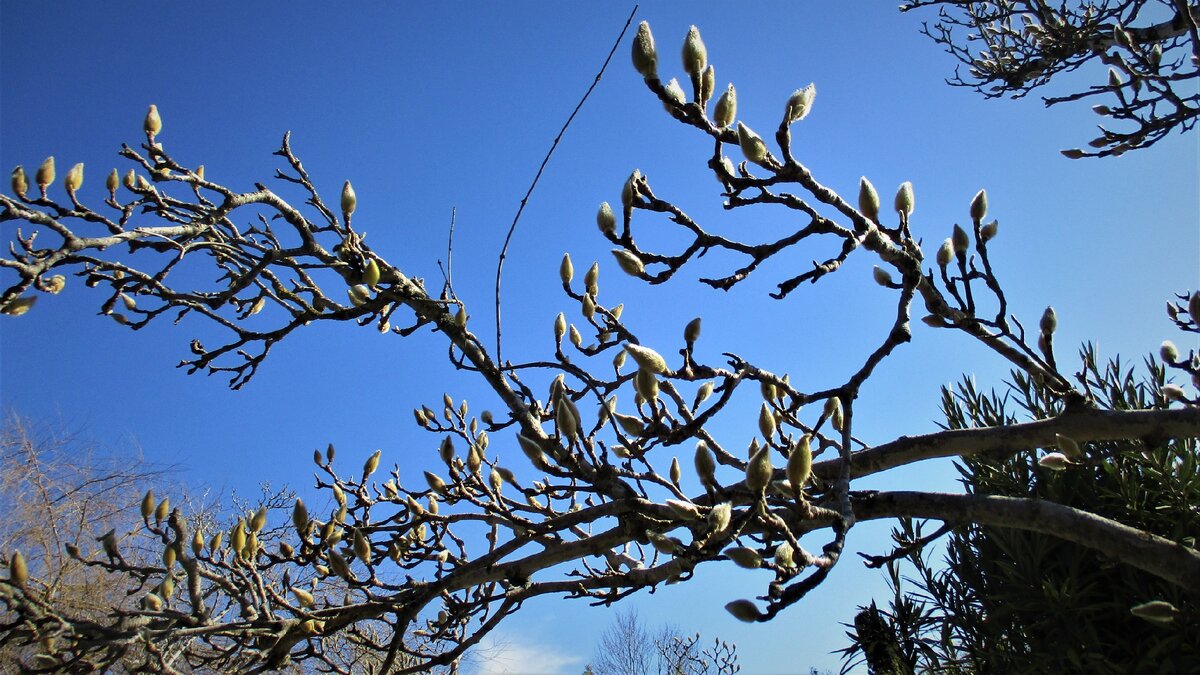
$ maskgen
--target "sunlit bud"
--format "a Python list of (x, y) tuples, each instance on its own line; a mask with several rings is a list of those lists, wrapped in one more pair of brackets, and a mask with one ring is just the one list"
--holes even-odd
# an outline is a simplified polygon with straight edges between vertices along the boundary
[(757, 164), (761, 164), (767, 158), (767, 149), (765, 144), (761, 138), (756, 133), (743, 123), (738, 122), (737, 128), (739, 145), (745, 157), (750, 161)]
[(23, 166), (18, 165), (12, 172), (11, 177), (11, 185), (13, 193), (21, 199), (25, 199), (28, 189), (28, 181)]
[(1040, 320), (1039, 326), (1042, 334), (1047, 335), (1053, 334), (1057, 327), (1057, 318), (1053, 307), (1047, 307), (1044, 312)]
[(997, 219), (983, 225), (980, 230), (980, 238), (985, 242), (989, 241), (995, 237), (998, 231), (998, 223)]
[(1152, 66), (1156, 69), (1160, 66), (1163, 54), (1161, 43), (1156, 43), (1151, 49), (1149, 59)]
[(113, 168), (106, 178), (106, 188), (113, 197), (115, 197), (115, 193), (120, 183), (120, 178), (119, 173), (116, 168)]
[(1121, 87), (1123, 83), (1123, 79), (1122, 78), (1115, 68), (1110, 68), (1108, 75), (1108, 83), (1110, 87), (1117, 88)]
[(469, 317), (464, 305), (460, 305), (455, 313), (454, 320), (454, 324), (461, 329), (465, 329), (467, 325)]
[(372, 561), (372, 552), (370, 544), (366, 537), (363, 535), (361, 530), (356, 529), (353, 535), (353, 549), (356, 557), (366, 565), (370, 565)]
[(738, 620), (749, 623), (757, 621), (761, 616), (756, 606), (751, 600), (743, 599), (739, 599), (726, 604), (725, 609)]
[(55, 161), (53, 155), (45, 159), (38, 169), (35, 175), (35, 181), (41, 192), (42, 197), (45, 198), (46, 194), (46, 189), (55, 181)]
[(157, 106), (151, 103), (144, 121), (144, 130), (151, 142), (162, 130), (162, 122)]
[(197, 556), (201, 555), (204, 549), (204, 542), (201, 530), (197, 530), (194, 534), (191, 544), (191, 549), (194, 555)]
[[(665, 93), (668, 100), (679, 106), (685, 105), (686, 100), (686, 96), (681, 86), (676, 78), (672, 78), (665, 87)], [(664, 105), (669, 110), (670, 106)]]
[(685, 342), (689, 344), (696, 342), (700, 336), (701, 330), (701, 317), (696, 317), (685, 326), (684, 335)]
[(243, 520), (239, 520), (231, 531), (230, 548), (236, 555), (240, 555), (246, 543), (246, 533)]
[(1061, 434), (1055, 434), (1056, 445), (1065, 456), (1072, 458), (1076, 458), (1082, 456), (1082, 452), (1077, 442), (1070, 438)]
[(1172, 341), (1168, 340), (1163, 342), (1160, 348), (1160, 357), (1164, 363), (1173, 364), (1179, 359), (1179, 351)]
[(731, 125), (736, 117), (737, 103), (736, 91), (733, 84), (729, 83), (726, 90), (718, 100), (714, 110), (713, 121), (716, 126), (722, 129)]
[(782, 542), (777, 547), (774, 553), (775, 563), (781, 567), (788, 568), (795, 566), (794, 557), (795, 550), (789, 542)]
[(152, 490), (148, 490), (143, 498), (140, 507), (140, 512), (143, 520), (148, 520), (150, 516), (154, 513), (155, 501), (155, 497)]
[(952, 262), (954, 255), (954, 244), (951, 238), (947, 238), (938, 249), (936, 256), (937, 263), (940, 267), (944, 267), (948, 265)]
[(157, 592), (164, 600), (170, 598), (173, 593), (175, 586), (174, 576), (168, 575), (160, 584), (157, 588)]
[(652, 401), (657, 400), (659, 393), (659, 384), (654, 374), (644, 369), (639, 369), (635, 376), (635, 388), (637, 392), (646, 401)]
[(560, 264), (560, 280), (565, 285), (569, 285), (573, 279), (574, 273), (574, 268), (569, 253), (565, 253)]
[(379, 283), (381, 275), (380, 269), (376, 260), (372, 258), (368, 262), (365, 267), (362, 277), (363, 284), (369, 287), (374, 287)]
[(581, 312), (585, 318), (590, 319), (594, 317), (596, 309), (596, 305), (591, 295), (585, 294), (581, 303)]
[(262, 531), (266, 524), (268, 512), (266, 507), (264, 506), (258, 509), (251, 519), (249, 525), (250, 531), (256, 533)]
[(810, 112), (816, 93), (814, 84), (809, 84), (807, 87), (797, 90), (790, 96), (786, 106), (785, 117), (786, 123), (790, 124), (796, 121), (803, 120)]
[(555, 420), (560, 433), (563, 437), (571, 441), (575, 440), (578, 436), (579, 430), (577, 417), (571, 409), (565, 402), (565, 397), (560, 397), (559, 402), (556, 408)]
[(673, 457), (669, 470), (669, 477), (672, 483), (678, 486), (680, 483), (682, 476), (681, 466), (677, 457)]
[(381, 449), (377, 449), (365, 462), (363, 472), (364, 479), (372, 474), (377, 470), (381, 456)]
[(707, 65), (707, 51), (697, 27), (693, 25), (689, 29), (682, 50), (682, 62), (684, 71), (693, 76), (700, 75)]
[(624, 367), (627, 355), (626, 351), (623, 350), (618, 352), (614, 355), (613, 362), (614, 368), (618, 371)]
[(370, 300), (370, 292), (367, 286), (362, 284), (352, 286), (347, 290), (348, 296), (352, 305), (356, 306), (361, 306)]
[(764, 446), (751, 457), (747, 465), (746, 474), (746, 483), (748, 488), (752, 493), (759, 494), (763, 492), (772, 477), (773, 469), (770, 455), (771, 451), (770, 446)]
[(1200, 325), (1200, 291), (1196, 291), (1190, 296), (1188, 304), (1188, 312), (1194, 324)]
[(311, 608), (314, 604), (314, 596), (310, 593), (300, 588), (292, 587), (291, 590), (301, 607), (306, 608)]
[(69, 195), (74, 195), (77, 190), (81, 187), (83, 180), (84, 163), (76, 163), (68, 172), (64, 180), (64, 186)]
[(732, 513), (732, 505), (728, 502), (723, 502), (712, 507), (707, 517), (707, 521), (713, 534), (718, 535), (722, 533), (728, 528), (731, 521)]
[(860, 183), (858, 199), (859, 211), (870, 220), (874, 221), (878, 221), (880, 205), (880, 199), (877, 192), (869, 180), (865, 176), (860, 178)]
[(824, 408), (824, 415), (828, 417), (833, 428), (838, 431), (843, 431), (844, 421), (844, 415), (840, 399), (836, 397), (827, 398)]
[(876, 283), (882, 286), (889, 287), (893, 286), (894, 284), (893, 280), (889, 272), (877, 266), (873, 266), (873, 278)]
[(611, 414), (623, 431), (628, 435), (637, 436), (641, 435), (644, 430), (644, 424), (640, 418), (615, 412)]
[(293, 510), (292, 517), (293, 523), (296, 529), (302, 536), (308, 527), (309, 517), (307, 509), (302, 500), (297, 498)]
[(776, 431), (776, 424), (774, 415), (766, 403), (763, 403), (760, 412), (758, 423), (760, 432), (768, 442), (773, 438)]
[(762, 396), (765, 401), (773, 401), (776, 397), (776, 388), (774, 383), (765, 380), (760, 382), (760, 391)]
[[(699, 510), (695, 505), (690, 502), (668, 499), (665, 503), (678, 518), (685, 520), (699, 520), (701, 515)], [(725, 521), (727, 525), (728, 517)]]
[(120, 293), (120, 297), (125, 307), (128, 311), (134, 311), (137, 306), (136, 301), (130, 296), (124, 293)]
[(632, 276), (641, 276), (645, 270), (644, 264), (640, 258), (635, 254), (623, 248), (618, 248), (611, 251), (618, 264), (623, 271)]
[(986, 190), (982, 189), (972, 199), (970, 207), (970, 215), (974, 222), (978, 223), (982, 221), (986, 215), (988, 206)]
[(196, 168), (195, 172), (194, 172), (198, 180), (203, 181), (205, 178), (205, 165), (201, 165)]
[(637, 187), (637, 183), (642, 177), (640, 171), (635, 169), (623, 186), (621, 198), (622, 203), (626, 210), (630, 209), (638, 194)]
[(636, 70), (647, 80), (658, 78), (657, 71), (657, 56), (653, 37), (648, 22), (642, 21), (639, 25), (638, 30), (632, 44), (632, 60)]
[(1130, 612), (1135, 616), (1152, 622), (1161, 624), (1170, 623), (1180, 612), (1175, 606), (1165, 601), (1157, 600), (1140, 604), (1131, 608)]
[(210, 551), (215, 555), (219, 550), (223, 541), (224, 531), (218, 531), (210, 538), (209, 545)]
[(1070, 159), (1079, 159), (1087, 156), (1085, 152), (1079, 149), (1075, 148), (1073, 149), (1065, 149), (1060, 151), (1061, 154)]
[(524, 453), (537, 468), (542, 468), (547, 466), (545, 454), (540, 445), (536, 440), (518, 432), (517, 437), (519, 446)]
[(141, 604), (144, 609), (157, 612), (162, 610), (164, 606), (164, 601), (158, 594), (151, 592), (143, 596)]
[(10, 558), (9, 569), (9, 579), (14, 585), (23, 586), (28, 580), (28, 567), (24, 555), (19, 551), (15, 551)]
[(577, 348), (581, 348), (582, 342), (582, 336), (576, 327), (573, 324), (569, 326), (569, 338), (571, 343)]
[(599, 264), (594, 262), (585, 274), (584, 280), (586, 293), (594, 298), (598, 296), (598, 286)]
[(952, 244), (955, 254), (961, 256), (965, 254), (970, 245), (970, 239), (967, 233), (963, 228), (956, 224), (953, 229), (951, 238)]
[(137, 186), (137, 176), (134, 169), (130, 169), (124, 176), (123, 181), (124, 186), (131, 191)]
[(799, 493), (811, 475), (812, 459), (810, 436), (806, 434), (792, 448), (788, 460), (786, 470), (787, 478), (795, 490)]
[(715, 90), (715, 70), (710, 63), (704, 71), (701, 78), (701, 87), (699, 104), (702, 108), (706, 107)]
[(1072, 463), (1070, 459), (1064, 454), (1059, 452), (1052, 452), (1044, 455), (1038, 460), (1038, 465), (1049, 470), (1058, 471), (1063, 470), (1069, 467)]
[(615, 230), (616, 224), (614, 212), (608, 202), (604, 201), (599, 207), (596, 218), (597, 225), (601, 231), (606, 234), (612, 234)]
[(762, 558), (755, 550), (745, 547), (735, 547), (727, 549), (723, 552), (730, 560), (740, 567), (748, 569), (755, 569), (761, 567), (763, 562)]
[(705, 441), (702, 440), (697, 443), (695, 454), (694, 463), (697, 474), (702, 483), (707, 486), (715, 484), (715, 472), (716, 468), (715, 457)]
[(162, 557), (164, 566), (169, 572), (175, 563), (177, 558), (176, 551), (173, 545), (168, 544), (164, 549)]
[(557, 316), (554, 322), (554, 332), (556, 343), (560, 342), (566, 331), (566, 322), (564, 314), (561, 311)]
[(110, 316), (114, 319), (113, 320), (119, 324), (124, 325), (128, 324), (128, 318), (122, 314), (117, 312), (113, 312)]
[(661, 374), (667, 372), (668, 368), (665, 360), (659, 353), (652, 349), (644, 346), (632, 343), (625, 343), (625, 349), (634, 359), (638, 364), (640, 368), (656, 374)]
[(154, 513), (154, 516), (157, 523), (160, 523), (166, 519), (170, 509), (169, 502), (169, 498), (165, 497), (158, 505)]
[(357, 204), (356, 194), (349, 180), (347, 180), (344, 185), (341, 195), (341, 208), (345, 218), (348, 219), (355, 212)]
[(329, 566), (333, 573), (346, 580), (350, 580), (352, 576), (349, 564), (343, 556), (335, 550), (329, 550), (327, 554), (328, 558)]
[(1186, 394), (1181, 386), (1172, 384), (1162, 386), (1162, 392), (1168, 401), (1186, 401)]
[(436, 493), (442, 494), (446, 488), (446, 483), (441, 477), (429, 471), (425, 471), (424, 475), (430, 489)]

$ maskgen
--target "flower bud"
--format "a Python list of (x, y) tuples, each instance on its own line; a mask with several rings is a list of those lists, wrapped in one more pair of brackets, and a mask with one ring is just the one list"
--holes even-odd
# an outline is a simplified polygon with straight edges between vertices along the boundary
[(751, 600), (743, 599), (739, 599), (726, 604), (725, 609), (738, 620), (749, 623), (757, 621), (761, 615), (755, 605)]
[(294, 587), (289, 590), (293, 593), (301, 607), (306, 608), (311, 608), (314, 604), (314, 596), (310, 593), (304, 590)]
[(1047, 307), (1041, 317), (1039, 325), (1041, 334), (1046, 335), (1050, 335), (1054, 333), (1057, 327), (1057, 318), (1053, 307)]
[(154, 512), (155, 503), (156, 503), (153, 490), (148, 490), (143, 499), (140, 506), (140, 512), (143, 520), (148, 520)]
[(138, 178), (134, 169), (131, 169), (124, 175), (122, 183), (128, 190), (133, 191), (137, 185), (137, 178)]
[(951, 240), (954, 252), (958, 256), (964, 256), (970, 245), (970, 239), (968, 234), (963, 228), (956, 224), (953, 229)]
[(632, 436), (640, 436), (644, 430), (644, 423), (637, 417), (614, 412), (612, 416), (625, 434)]
[(367, 303), (370, 299), (370, 291), (366, 285), (356, 285), (348, 288), (348, 296), (353, 306), (361, 306)]
[(730, 525), (732, 514), (732, 505), (728, 502), (723, 502), (712, 507), (708, 515), (707, 520), (713, 535), (719, 535), (725, 531)]
[(446, 483), (441, 477), (429, 471), (424, 471), (424, 476), (431, 490), (436, 493), (441, 494), (446, 490)]
[(982, 189), (972, 199), (970, 207), (970, 215), (973, 221), (977, 223), (981, 222), (986, 215), (988, 206), (986, 190)]
[(823, 412), (824, 416), (828, 417), (833, 428), (838, 431), (843, 431), (844, 421), (844, 415), (840, 399), (836, 397), (832, 397), (826, 400)]
[(162, 121), (156, 105), (151, 104), (146, 115), (144, 122), (144, 130), (151, 142), (162, 130)]
[(372, 561), (372, 551), (369, 540), (365, 537), (360, 529), (356, 529), (352, 539), (353, 549), (356, 557), (369, 567)]
[(585, 318), (590, 320), (594, 317), (596, 309), (596, 305), (591, 295), (585, 294), (581, 302), (581, 312)]
[(1069, 467), (1072, 463), (1070, 459), (1062, 453), (1058, 452), (1053, 452), (1043, 455), (1038, 461), (1039, 466), (1054, 471), (1060, 471)]
[(792, 93), (787, 102), (785, 113), (785, 123), (790, 124), (802, 120), (809, 114), (813, 102), (815, 98), (815, 85), (811, 83), (803, 89), (798, 89)]
[(578, 349), (582, 347), (582, 336), (576, 327), (573, 324), (569, 326), (569, 338), (571, 343)]
[(795, 566), (794, 557), (795, 550), (789, 542), (782, 542), (776, 548), (774, 555), (775, 560), (777, 565), (784, 568), (789, 568)]
[(252, 517), (249, 524), (250, 531), (256, 533), (262, 531), (266, 524), (268, 512), (266, 506), (260, 507)]
[(301, 499), (297, 498), (294, 506), (292, 515), (293, 523), (298, 533), (303, 535), (307, 528), (309, 523), (309, 517), (307, 509)]
[[(686, 96), (681, 86), (676, 78), (672, 78), (665, 87), (666, 96), (668, 100), (678, 106), (683, 106), (686, 102)], [(664, 104), (664, 107), (669, 110), (671, 106), (668, 104)]]
[(736, 91), (733, 84), (729, 83), (726, 90), (718, 100), (714, 110), (713, 121), (717, 128), (722, 129), (730, 126), (736, 117), (737, 103)]
[(1196, 291), (1190, 296), (1188, 304), (1188, 312), (1191, 318), (1193, 324), (1200, 325), (1200, 291)]
[(996, 236), (998, 229), (998, 223), (997, 219), (983, 225), (980, 230), (980, 237), (983, 242), (988, 242)]
[(696, 317), (685, 326), (684, 337), (686, 343), (691, 344), (697, 341), (701, 332), (701, 317)]
[(20, 551), (15, 551), (10, 558), (9, 569), (9, 578), (13, 585), (22, 586), (28, 581), (28, 567), (25, 559), (23, 555)]
[(913, 186), (911, 182), (906, 181), (901, 184), (898, 189), (894, 201), (894, 208), (896, 212), (900, 214), (903, 220), (907, 221), (908, 217), (914, 212), (914, 197)]
[(1163, 342), (1160, 348), (1160, 357), (1163, 362), (1169, 364), (1174, 364), (1179, 358), (1179, 351), (1172, 341), (1168, 340)]
[(1113, 88), (1120, 88), (1123, 84), (1123, 80), (1122, 78), (1115, 68), (1110, 68), (1108, 74), (1108, 85)]
[(42, 199), (46, 197), (46, 189), (55, 181), (55, 161), (53, 155), (45, 159), (38, 169), (35, 175), (35, 181), (41, 192)]
[(594, 298), (598, 296), (598, 282), (599, 268), (598, 263), (594, 263), (589, 268), (584, 277), (585, 292)]
[(748, 462), (746, 472), (746, 483), (749, 490), (755, 494), (762, 494), (772, 477), (773, 471), (770, 454), (771, 449), (768, 444), (755, 452)]
[(692, 409), (698, 408), (700, 404), (709, 398), (713, 392), (715, 387), (714, 382), (708, 381), (701, 385), (697, 392)]
[(204, 542), (202, 532), (198, 529), (194, 534), (191, 546), (192, 551), (194, 556), (199, 556), (203, 553), (204, 547)]
[(878, 221), (880, 205), (880, 199), (877, 192), (866, 176), (860, 178), (860, 186), (858, 198), (859, 211), (871, 221)]
[(609, 204), (606, 200), (599, 207), (596, 218), (597, 225), (602, 233), (611, 234), (615, 232), (616, 223), (614, 212)]
[(1157, 600), (1140, 604), (1131, 608), (1130, 612), (1135, 616), (1152, 622), (1161, 624), (1170, 623), (1180, 612), (1175, 606), (1165, 601)]
[(685, 520), (700, 520), (700, 511), (695, 505), (689, 502), (669, 499), (664, 503), (669, 507), (676, 517)]
[(561, 311), (557, 316), (554, 322), (554, 332), (556, 343), (560, 343), (562, 338), (566, 332), (566, 322), (564, 314)]
[(1168, 401), (1186, 401), (1186, 393), (1180, 385), (1169, 384), (1162, 386), (1161, 390)]
[(894, 284), (893, 280), (889, 272), (877, 266), (873, 266), (873, 277), (876, 283), (882, 286), (889, 287), (893, 286)]
[(625, 349), (634, 359), (638, 364), (640, 368), (656, 374), (661, 374), (667, 372), (668, 368), (665, 359), (658, 353), (652, 349), (644, 346), (632, 343), (626, 343)]
[(170, 509), (169, 502), (169, 498), (165, 497), (158, 505), (154, 513), (154, 516), (156, 523), (160, 523), (166, 520)]
[(746, 547), (733, 547), (722, 552), (733, 562), (740, 567), (748, 569), (755, 569), (761, 567), (763, 562), (762, 557), (753, 549)]
[(669, 470), (669, 477), (672, 483), (678, 486), (680, 483), (682, 476), (681, 466), (677, 457), (673, 457)]
[(619, 248), (611, 250), (613, 255), (621, 269), (629, 275), (637, 277), (642, 275), (645, 270), (644, 264), (640, 258), (635, 254), (623, 248)]
[(762, 164), (768, 155), (767, 149), (762, 139), (752, 130), (743, 123), (738, 122), (737, 128), (739, 145), (745, 156), (749, 161), (758, 164)]
[(356, 194), (349, 180), (347, 180), (344, 185), (341, 195), (341, 208), (345, 219), (349, 219), (351, 215), (355, 212), (357, 204)]
[(644, 369), (639, 369), (635, 376), (635, 388), (645, 401), (654, 401), (658, 399), (659, 391), (659, 384), (653, 373)]
[(702, 440), (697, 442), (694, 461), (694, 465), (698, 476), (702, 484), (707, 486), (711, 486), (715, 484), (715, 472), (716, 468), (715, 457), (705, 441)]
[(115, 193), (120, 184), (120, 179), (119, 172), (114, 167), (106, 179), (106, 188), (114, 199), (115, 197)]
[(25, 199), (28, 189), (28, 181), (23, 166), (19, 165), (12, 170), (11, 179), (11, 185), (13, 193), (21, 199)]
[(706, 107), (715, 90), (715, 70), (710, 63), (704, 71), (701, 77), (701, 85), (699, 103), (702, 109)]
[(693, 25), (689, 29), (682, 50), (682, 61), (684, 71), (693, 77), (698, 76), (704, 71), (707, 65), (707, 51), (697, 27)]
[(378, 285), (381, 275), (380, 269), (376, 260), (372, 258), (367, 263), (362, 277), (363, 285), (370, 287), (374, 287)]
[(638, 30), (632, 44), (632, 60), (636, 70), (647, 80), (657, 79), (657, 56), (653, 37), (648, 22), (642, 21), (639, 25)]
[(64, 186), (69, 195), (73, 196), (78, 189), (82, 186), (84, 163), (77, 163), (67, 173), (64, 180)]
[(811, 474), (812, 458), (810, 435), (806, 434), (791, 449), (786, 468), (787, 477), (793, 488), (799, 495), (802, 491)]
[(764, 402), (761, 408), (758, 423), (760, 432), (769, 444), (773, 437), (777, 429), (774, 415), (766, 403)]
[(564, 285), (569, 285), (573, 279), (574, 271), (572, 262), (569, 253), (565, 253), (560, 264), (560, 279)]
[(371, 475), (377, 470), (381, 456), (381, 449), (377, 449), (365, 462), (363, 472), (364, 480)]
[(642, 176), (639, 170), (635, 169), (625, 183), (623, 187), (621, 197), (623, 206), (626, 210), (630, 209), (638, 194), (637, 189), (637, 183), (641, 180)]
[(1055, 433), (1056, 445), (1064, 456), (1071, 458), (1081, 457), (1083, 454), (1079, 445), (1076, 441), (1069, 437)]

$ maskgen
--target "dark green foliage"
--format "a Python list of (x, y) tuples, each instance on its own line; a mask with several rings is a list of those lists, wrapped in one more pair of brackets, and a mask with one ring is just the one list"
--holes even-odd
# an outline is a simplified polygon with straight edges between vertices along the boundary
[[(881, 651), (895, 650), (903, 664), (919, 672), (1180, 673), (1200, 671), (1200, 609), (1197, 596), (1139, 570), (1116, 563), (1099, 552), (1041, 534), (1013, 529), (970, 525), (954, 529), (945, 543), (943, 566), (931, 566), (919, 550), (907, 556), (913, 575), (904, 578), (916, 589), (904, 591), (895, 565), (889, 565), (896, 594), (889, 612), (863, 607), (849, 636), (855, 643), (844, 651), (848, 665), (865, 659), (873, 672), (910, 672), (876, 659)], [(1200, 533), (1200, 474), (1197, 437), (1177, 439), (1148, 437), (1136, 442), (1083, 444), (1084, 458), (1063, 472), (1038, 467), (1039, 448), (1018, 448), (1007, 458), (965, 457), (956, 464), (968, 492), (1043, 499), (1085, 510), (1193, 547)], [(970, 379), (943, 391), (942, 406), (949, 429), (995, 426), (1052, 417), (1062, 413), (1061, 405), (1022, 373), (1013, 373), (1005, 395), (979, 393)], [(1081, 351), (1083, 370), (1076, 377), (1100, 408), (1122, 410), (1166, 407), (1164, 367), (1147, 358), (1145, 372), (1137, 376), (1117, 359), (1098, 367), (1094, 348), (1090, 344)], [(1167, 600), (1182, 611), (1170, 624), (1155, 624), (1131, 615), (1130, 607), (1152, 600)], [(894, 536), (901, 545), (922, 537), (922, 523), (904, 522)]]

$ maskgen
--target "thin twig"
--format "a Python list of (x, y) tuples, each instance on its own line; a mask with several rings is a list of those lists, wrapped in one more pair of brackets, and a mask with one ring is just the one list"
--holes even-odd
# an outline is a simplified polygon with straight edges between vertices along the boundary
[(521, 202), (506, 236), (498, 262), (495, 287), (496, 329), (496, 352), (495, 361), (498, 365), (503, 363), (501, 356), (501, 282), (503, 266), (508, 248), (521, 215), (545, 168), (567, 129), (601, 79), (630, 25), (639, 7), (635, 4), (621, 32), (592, 83), (563, 125), (542, 162), (533, 180)]

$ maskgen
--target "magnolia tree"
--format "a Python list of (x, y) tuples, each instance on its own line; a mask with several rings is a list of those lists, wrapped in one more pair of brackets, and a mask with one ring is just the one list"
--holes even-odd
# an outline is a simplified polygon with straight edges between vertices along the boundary
[[(718, 363), (699, 357), (700, 320), (689, 322), (676, 344), (646, 344), (622, 318), (622, 306), (602, 303), (598, 265), (578, 277), (566, 256), (560, 270), (565, 309), (546, 330), (543, 360), (501, 363), (453, 290), (433, 290), (368, 245), (354, 216), (358, 198), (349, 182), (331, 203), (320, 193), (284, 136), (276, 180), (307, 195), (295, 205), (262, 183), (247, 193), (207, 180), (202, 168), (170, 155), (158, 141), (165, 125), (154, 105), (145, 119), (145, 142), (120, 151), (129, 168), (108, 174), (104, 191), (85, 191), (82, 164), (67, 171), (59, 194), (53, 158), (31, 173), (14, 170), (11, 195), (0, 195), (0, 220), (20, 224), (3, 267), (11, 278), (0, 304), (10, 316), (34, 310), (34, 298), (63, 291), (70, 275), (100, 295), (100, 311), (136, 331), (154, 321), (199, 317), (228, 331), (219, 345), (191, 341), (187, 371), (225, 374), (234, 389), (248, 384), (276, 344), (315, 322), (339, 322), (403, 336), (431, 328), (445, 338), (453, 365), (478, 377), (493, 393), (479, 413), (452, 397), (414, 409), (416, 423), (437, 437), (445, 468), (412, 485), (377, 451), (364, 465), (339, 463), (332, 448), (315, 454), (318, 488), (333, 496), (333, 512), (313, 512), (297, 499), (289, 520), (263, 508), (219, 532), (200, 532), (179, 511), (149, 494), (142, 504), (142, 530), (163, 552), (155, 559), (128, 557), (111, 537), (69, 549), (80, 562), (124, 580), (136, 600), (99, 617), (48, 602), (44, 584), (19, 551), (6, 553), (8, 571), (0, 585), (0, 642), (28, 646), (28, 669), (89, 672), (134, 653), (147, 669), (257, 672), (299, 663), (329, 671), (417, 672), (453, 667), (469, 648), (532, 597), (554, 594), (609, 605), (637, 592), (690, 579), (699, 565), (734, 565), (766, 571), (759, 597), (729, 600), (728, 611), (745, 622), (770, 621), (826, 580), (842, 558), (847, 534), (860, 520), (923, 518), (1034, 531), (1070, 540), (1179, 586), (1200, 588), (1200, 553), (1173, 540), (1051, 501), (968, 494), (856, 491), (854, 481), (916, 462), (1042, 446), (1037, 472), (1105, 462), (1109, 440), (1200, 435), (1200, 409), (1181, 387), (1163, 389), (1176, 403), (1166, 409), (1105, 411), (1056, 364), (1054, 311), (1038, 309), (1029, 330), (1010, 308), (988, 247), (998, 231), (983, 190), (968, 200), (970, 225), (942, 232), (915, 226), (913, 185), (902, 183), (888, 208), (867, 178), (849, 200), (827, 187), (793, 154), (789, 130), (813, 111), (813, 85), (790, 95), (775, 133), (764, 138), (738, 120), (735, 88), (717, 91), (700, 33), (692, 27), (682, 48), (684, 81), (662, 81), (653, 36), (644, 22), (633, 41), (633, 65), (672, 118), (713, 143), (708, 161), (729, 210), (776, 205), (795, 213), (795, 230), (774, 240), (732, 239), (697, 221), (636, 170), (625, 182), (617, 205), (601, 204), (596, 219), (621, 271), (651, 284), (664, 283), (707, 251), (738, 260), (725, 276), (703, 280), (714, 289), (730, 289), (775, 255), (822, 240), (835, 242), (836, 255), (777, 283), (777, 299), (835, 273), (852, 254), (876, 260), (875, 281), (892, 291), (891, 324), (831, 388), (816, 388), (780, 373), (796, 364), (755, 363), (728, 350)], [(1042, 385), (1064, 412), (1044, 421), (907, 436), (869, 447), (856, 438), (856, 398), (883, 361), (912, 339), (912, 319), (981, 344)], [(747, 450), (713, 432), (715, 419), (735, 416), (734, 395), (762, 397), (750, 426), (759, 433)], [(649, 249), (634, 234), (648, 223), (676, 226), (687, 241), (676, 251)], [(1200, 333), (1200, 294), (1171, 303), (1180, 329)], [(1197, 357), (1171, 348), (1167, 363), (1195, 378)], [(945, 240), (928, 259), (918, 236)], [(900, 556), (928, 542), (922, 539), (880, 554)]]
[(1107, 76), (1092, 86), (1042, 99), (1048, 106), (1067, 102), (1101, 99), (1092, 109), (1105, 120), (1099, 135), (1090, 142), (1088, 151), (1076, 148), (1062, 151), (1067, 157), (1112, 156), (1151, 145), (1175, 130), (1193, 129), (1200, 114), (1200, 94), (1195, 87), (1200, 75), (1200, 4), (1185, 0), (1104, 0), (1073, 4), (1045, 2), (1041, 0), (1001, 0), (990, 2), (963, 0), (911, 0), (900, 6), (902, 11), (938, 6), (939, 18), (932, 25), (926, 24), (922, 31), (961, 63), (948, 83), (973, 89), (987, 97), (1023, 96), (1048, 83), (1053, 77), (1096, 61), (1108, 66)]

